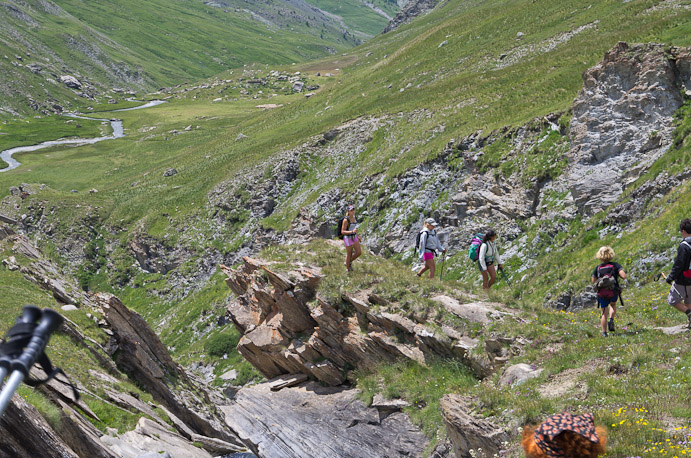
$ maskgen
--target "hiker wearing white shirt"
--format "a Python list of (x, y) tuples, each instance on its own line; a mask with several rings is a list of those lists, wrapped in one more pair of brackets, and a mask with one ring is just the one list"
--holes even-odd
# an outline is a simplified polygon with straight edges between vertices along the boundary
[(497, 272), (496, 274), (495, 263), (500, 270), (503, 268), (498, 251), (496, 247), (496, 234), (493, 230), (489, 230), (485, 235), (479, 251), (478, 262), (479, 269), (481, 270), (483, 278), (483, 289), (488, 290), (496, 281)]

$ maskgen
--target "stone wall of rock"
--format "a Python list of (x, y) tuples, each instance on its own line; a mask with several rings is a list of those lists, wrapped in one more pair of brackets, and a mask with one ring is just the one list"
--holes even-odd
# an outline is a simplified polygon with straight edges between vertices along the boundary
[[(477, 351), (478, 341), (449, 326), (440, 326), (440, 330), (388, 311), (376, 296), (343, 295), (341, 307), (321, 299), (315, 291), (322, 277), (317, 268), (302, 268), (284, 273), (275, 272), (271, 264), (245, 257), (243, 265), (234, 270), (221, 266), (228, 276), (227, 283), (236, 296), (227, 309), (228, 316), (243, 335), (238, 344), (238, 351), (268, 379), (286, 374), (305, 374), (315, 380), (334, 386), (342, 384), (349, 369), (372, 367), (383, 362), (406, 358), (424, 364), (431, 359), (441, 356), (456, 358), (462, 361), (480, 378), (487, 376), (506, 361), (505, 344), (513, 343), (486, 337), (484, 351)], [(463, 306), (452, 298), (447, 303), (451, 312), (461, 315)]]
[(112, 335), (108, 349), (120, 369), (139, 382), (145, 390), (182, 422), (180, 433), (191, 439), (193, 433), (200, 435), (218, 438), (241, 447), (243, 446), (232, 431), (227, 428), (220, 415), (212, 405), (205, 390), (192, 382), (181, 367), (174, 362), (167, 349), (141, 316), (128, 308), (115, 296), (108, 294), (97, 294), (97, 299)]

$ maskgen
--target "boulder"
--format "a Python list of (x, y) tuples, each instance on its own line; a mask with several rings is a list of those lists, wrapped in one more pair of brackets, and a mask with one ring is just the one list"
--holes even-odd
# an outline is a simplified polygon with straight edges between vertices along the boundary
[(539, 369), (527, 364), (521, 363), (506, 368), (499, 380), (499, 385), (519, 385), (530, 379), (539, 376), (544, 369), (540, 368)]
[(78, 79), (73, 76), (69, 75), (62, 75), (64, 76), (60, 76), (60, 81), (68, 87), (74, 89), (80, 89), (82, 88), (82, 84)]

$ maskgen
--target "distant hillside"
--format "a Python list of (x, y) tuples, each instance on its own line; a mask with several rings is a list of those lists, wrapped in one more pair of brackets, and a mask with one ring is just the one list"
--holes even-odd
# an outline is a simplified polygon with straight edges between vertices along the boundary
[[(112, 89), (145, 92), (165, 86), (210, 76), (223, 70), (251, 63), (287, 64), (304, 61), (343, 51), (380, 32), (398, 8), (396, 4), (383, 1), (380, 7), (358, 2), (319, 5), (324, 11), (302, 0), (280, 0), (268, 2), (169, 0), (102, 2), (67, 0), (58, 4), (48, 1), (11, 1), (0, 4), (0, 92), (0, 116), (61, 111), (62, 106), (84, 106)], [(121, 90), (106, 95), (120, 98)]]

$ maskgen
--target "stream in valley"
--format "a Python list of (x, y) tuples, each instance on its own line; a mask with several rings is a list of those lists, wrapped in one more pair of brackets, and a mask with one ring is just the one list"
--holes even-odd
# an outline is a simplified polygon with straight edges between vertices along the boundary
[[(0, 158), (10, 166), (0, 170), (0, 172), (6, 172), (17, 168), (22, 164), (12, 157), (14, 154), (33, 151), (62, 145), (79, 146), (96, 143), (105, 140), (120, 138), (125, 136), (122, 121), (116, 119), (96, 118), (69, 113), (62, 116), (79, 119), (84, 119), (110, 122), (113, 131), (112, 135), (93, 138), (72, 138), (47, 141), (34, 145), (23, 146), (11, 148), (0, 152)], [(162, 100), (153, 100), (139, 106), (109, 111), (102, 113), (110, 113), (148, 108), (159, 105), (166, 102)]]

